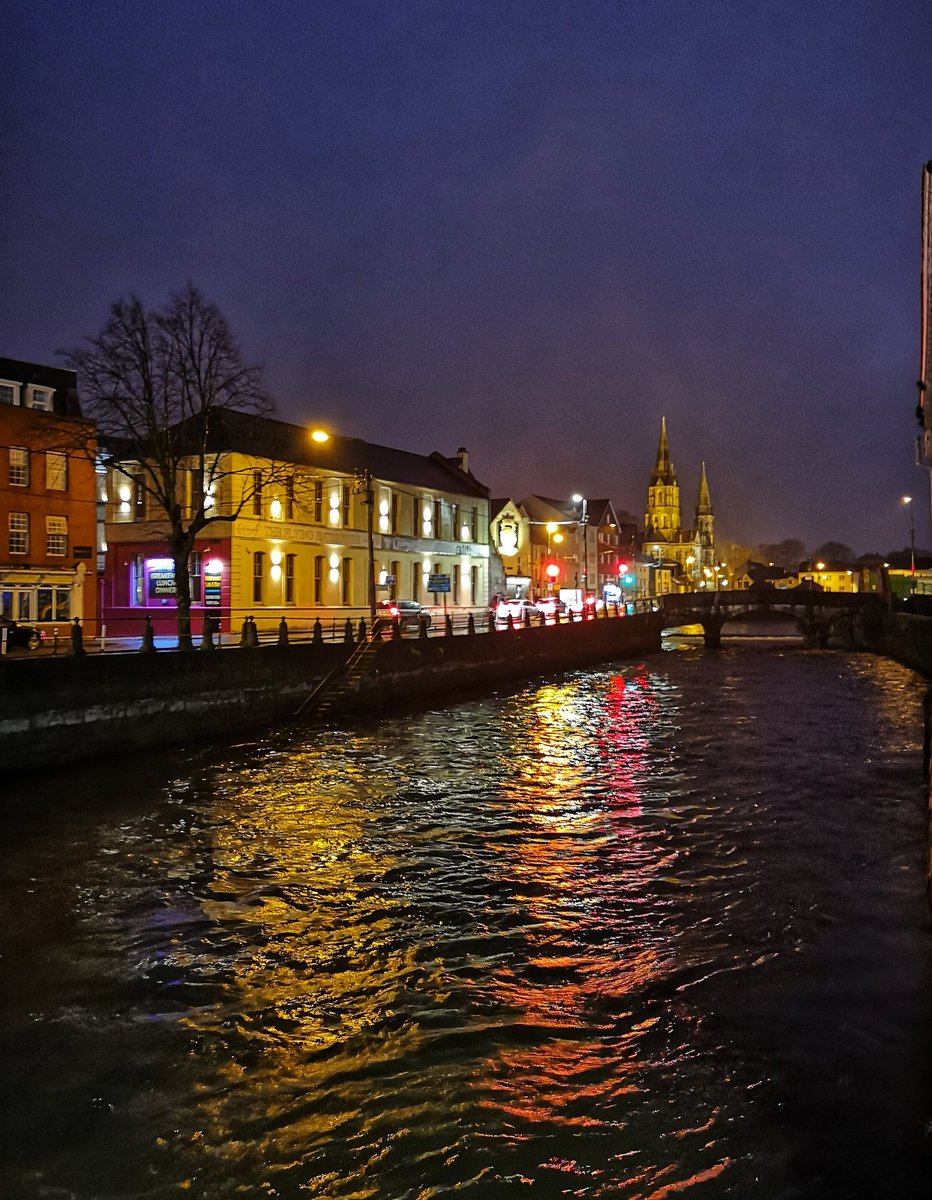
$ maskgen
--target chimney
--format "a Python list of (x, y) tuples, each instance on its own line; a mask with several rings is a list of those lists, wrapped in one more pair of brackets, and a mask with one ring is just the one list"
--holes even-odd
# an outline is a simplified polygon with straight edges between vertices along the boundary
[(456, 454), (456, 457), (458, 461), (459, 468), (463, 473), (468, 474), (469, 472), (469, 457), (467, 449), (464, 447), (459, 447)]

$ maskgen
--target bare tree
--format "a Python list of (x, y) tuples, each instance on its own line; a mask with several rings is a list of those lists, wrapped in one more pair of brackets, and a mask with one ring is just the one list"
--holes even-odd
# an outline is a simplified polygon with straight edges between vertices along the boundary
[(757, 552), (765, 562), (787, 569), (798, 569), (799, 564), (806, 556), (804, 544), (800, 540), (791, 538), (775, 544), (762, 544), (757, 548)]
[[(77, 373), (84, 415), (96, 422), (106, 462), (146, 492), (148, 510), (158, 512), (174, 562), (179, 648), (191, 648), (189, 559), (199, 535), (213, 522), (235, 520), (251, 500), (252, 486), (224, 490), (229, 501), (219, 510), (212, 499), (220, 490), (229, 459), (211, 448), (211, 432), (228, 410), (268, 415), (273, 411), (258, 368), (246, 365), (222, 314), (190, 284), (161, 310), (146, 310), (138, 297), (116, 302), (100, 335), (86, 339), (87, 345), (64, 354)], [(197, 481), (186, 498), (189, 477)]]

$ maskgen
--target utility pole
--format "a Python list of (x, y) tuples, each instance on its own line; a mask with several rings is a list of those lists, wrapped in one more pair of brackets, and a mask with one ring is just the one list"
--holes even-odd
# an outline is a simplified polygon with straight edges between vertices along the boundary
[(363, 497), (362, 503), (366, 506), (367, 550), (367, 587), (370, 621), (374, 623), (376, 616), (376, 594), (373, 527), (374, 519), (373, 514), (374, 502), (371, 471), (367, 468), (354, 470), (353, 491)]

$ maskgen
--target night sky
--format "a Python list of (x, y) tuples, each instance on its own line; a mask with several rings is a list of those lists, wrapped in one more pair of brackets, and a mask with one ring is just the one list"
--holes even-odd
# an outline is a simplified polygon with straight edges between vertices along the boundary
[(473, 472), (498, 495), (606, 495), (641, 516), (663, 414), (689, 521), (704, 457), (720, 535), (751, 544), (797, 536), (811, 549), (829, 539), (881, 553), (909, 542), (902, 493), (916, 494), (917, 542), (930, 545), (928, 474), (912, 465), (918, 364), (920, 175), (932, 152), (932, 8), (928, 0), (715, 2), (461, 0), (308, 2), (5, 0), (3, 17), (0, 354), (48, 363), (104, 324), (112, 300), (134, 292), (154, 306), (191, 280), (223, 310), (250, 360), (261, 362), (283, 418), (422, 452), (469, 447)]

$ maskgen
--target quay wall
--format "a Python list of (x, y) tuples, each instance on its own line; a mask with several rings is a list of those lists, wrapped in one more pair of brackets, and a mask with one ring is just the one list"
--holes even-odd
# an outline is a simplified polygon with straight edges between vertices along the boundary
[[(353, 645), (304, 643), (202, 651), (113, 654), (41, 659), (9, 658), (0, 661), (0, 773), (68, 763), (123, 752), (222, 739), (302, 720), (294, 715), (318, 682), (350, 655)], [(455, 700), (468, 690), (659, 650), (662, 619), (650, 614), (483, 634), (387, 640), (379, 646), (375, 667), (356, 687), (335, 697), (331, 711), (351, 713), (445, 698)]]

